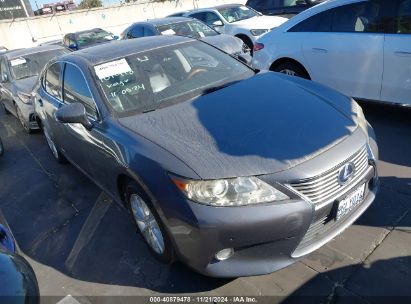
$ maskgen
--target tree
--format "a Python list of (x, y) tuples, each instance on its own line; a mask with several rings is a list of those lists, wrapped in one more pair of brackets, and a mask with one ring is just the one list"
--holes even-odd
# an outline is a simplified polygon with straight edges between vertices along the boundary
[(101, 0), (82, 0), (79, 5), (78, 8), (81, 9), (87, 9), (91, 8), (102, 7), (103, 5)]

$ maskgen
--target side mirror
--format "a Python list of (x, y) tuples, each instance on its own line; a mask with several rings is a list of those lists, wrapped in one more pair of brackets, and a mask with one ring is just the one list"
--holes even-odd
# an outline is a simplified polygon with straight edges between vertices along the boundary
[(88, 119), (84, 105), (80, 103), (73, 103), (71, 104), (65, 105), (56, 111), (55, 116), (58, 121), (62, 123), (78, 123), (83, 125), (87, 130), (91, 130), (93, 126), (92, 122)]
[(8, 82), (8, 78), (7, 74), (3, 73), (1, 75), (1, 83), (5, 83)]
[(221, 20), (217, 20), (213, 22), (212, 25), (214, 27), (219, 27), (224, 25), (222, 21)]
[(113, 35), (113, 40), (119, 40), (120, 37), (117, 35)]
[(71, 43), (68, 47), (70, 48), (68, 49), (74, 50), (78, 50), (78, 46), (77, 43)]

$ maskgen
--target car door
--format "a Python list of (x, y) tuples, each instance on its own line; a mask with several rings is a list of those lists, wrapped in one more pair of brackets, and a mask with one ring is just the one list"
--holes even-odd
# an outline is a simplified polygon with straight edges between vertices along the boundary
[(386, 11), (391, 11), (387, 17), (386, 29), (387, 33), (385, 38), (384, 49), (384, 70), (381, 96), (381, 100), (398, 103), (411, 105), (411, 0), (390, 1), (390, 8)]
[(381, 89), (383, 70), (383, 57), (384, 35), (380, 22), (380, 15), (383, 10), (382, 1), (364, 1), (337, 7), (305, 20), (305, 24), (299, 23), (300, 28), (306, 26), (311, 32), (302, 42), (303, 53), (312, 79), (336, 89), (349, 96), (379, 101)]
[(0, 82), (1, 80), (0, 87), (0, 99), (3, 104), (9, 112), (17, 114), (15, 112), (15, 108), (12, 102), (13, 98), (13, 96), (11, 90), (11, 84), (10, 82), (11, 78), (10, 72), (8, 66), (8, 61), (6, 57), (2, 56), (0, 59)]
[(63, 85), (63, 100), (65, 105), (75, 103), (80, 103), (84, 105), (88, 119), (92, 122), (93, 126), (91, 129), (86, 129), (82, 124), (74, 123), (68, 123), (62, 124), (65, 129), (65, 141), (62, 145), (66, 157), (91, 178), (101, 187), (109, 192), (113, 183), (109, 176), (112, 176), (121, 161), (118, 160), (119, 150), (119, 145), (111, 138), (110, 133), (109, 126), (101, 119), (95, 99), (85, 75), (79, 67), (70, 63), (66, 63), (64, 68)]

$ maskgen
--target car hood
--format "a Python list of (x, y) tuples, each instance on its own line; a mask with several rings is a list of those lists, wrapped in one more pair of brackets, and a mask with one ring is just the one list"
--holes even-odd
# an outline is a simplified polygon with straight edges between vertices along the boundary
[(329, 100), (318, 88), (314, 90), (307, 89), (311, 82), (294, 82), (292, 78), (269, 72), (260, 74), (215, 92), (178, 104), (147, 113), (119, 119), (122, 125), (147, 138), (165, 149), (186, 163), (203, 179), (211, 179), (268, 174), (286, 170), (310, 159), (326, 151), (349, 136), (358, 127), (348, 112), (346, 113), (335, 104), (339, 102), (349, 103), (349, 99), (337, 100)]
[(16, 91), (28, 94), (31, 94), (35, 86), (38, 76), (34, 76), (30, 77), (13, 81), (13, 85), (16, 90)]
[(219, 34), (221, 35), (209, 36), (202, 38), (203, 41), (212, 45), (220, 49), (229, 54), (235, 54), (242, 53), (243, 51), (242, 47), (243, 43), (240, 39), (233, 36), (224, 34)]
[(250, 29), (270, 29), (275, 28), (279, 26), (288, 20), (287, 18), (276, 16), (257, 16), (251, 18), (231, 23), (232, 25), (239, 26)]

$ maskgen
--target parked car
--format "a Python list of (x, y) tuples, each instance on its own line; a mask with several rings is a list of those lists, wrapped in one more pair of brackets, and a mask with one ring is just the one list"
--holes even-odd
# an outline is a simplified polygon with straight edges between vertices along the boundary
[(8, 114), (12, 114), (18, 118), (25, 131), (29, 133), (34, 130), (39, 128), (34, 113), (34, 107), (31, 100), (31, 95), (37, 80), (39, 74), (48, 61), (54, 57), (68, 52), (64, 47), (54, 46), (43, 46), (10, 51), (0, 54), (0, 100)]
[(167, 17), (169, 18), (154, 19), (143, 22), (137, 22), (125, 29), (121, 36), (122, 39), (127, 39), (138, 38), (157, 35), (179, 35), (199, 39), (220, 49), (227, 53), (236, 57), (250, 65), (251, 61), (250, 49), (245, 45), (241, 39), (233, 36), (219, 33), (202, 22), (196, 19), (181, 17)]
[(374, 200), (379, 185), (375, 162), (379, 155), (373, 130), (364, 117), (361, 107), (353, 100), (333, 90), (303, 79), (270, 72), (260, 73), (219, 50), (200, 41), (180, 36), (157, 36), (115, 42), (66, 55), (50, 62), (41, 77), (41, 82), (36, 95), (36, 110), (42, 121), (45, 136), (54, 156), (58, 161), (69, 160), (116, 200), (128, 208), (143, 238), (157, 258), (170, 264), (176, 258), (203, 274), (218, 277), (228, 277), (263, 274), (285, 267), (321, 246), (343, 231), (361, 215)]
[(268, 69), (313, 80), (334, 88), (347, 95), (355, 98), (376, 101), (393, 103), (403, 105), (411, 105), (411, 89), (410, 85), (411, 73), (411, 0), (403, 0), (386, 1), (380, 0), (370, 1), (346, 0), (328, 1), (305, 11), (291, 19), (286, 23), (259, 39), (254, 49), (255, 53), (253, 64), (257, 69)]
[(104, 43), (110, 42), (119, 38), (119, 37), (110, 32), (104, 30), (100, 28), (93, 29), (87, 30), (71, 33), (66, 34), (63, 39), (63, 44), (68, 48), (74, 51), (85, 48)]
[(239, 38), (251, 49), (253, 49), (253, 45), (257, 38), (288, 20), (286, 18), (275, 16), (264, 16), (252, 9), (240, 4), (228, 4), (211, 8), (199, 9), (190, 11), (184, 14), (185, 17), (190, 17), (198, 19), (221, 33), (235, 36)]
[(261, 13), (265, 15), (281, 15), (287, 17), (291, 17), (307, 9), (324, 1), (325, 0), (249, 0), (246, 2), (246, 6), (250, 7)]
[(39, 296), (39, 289), (35, 273), (30, 265), (22, 256), (18, 254), (17, 246), (12, 233), (3, 215), (0, 210), (0, 263), (1, 267), (0, 276), (0, 296), (5, 302), (3, 303), (30, 304), (36, 304), (40, 303)]

